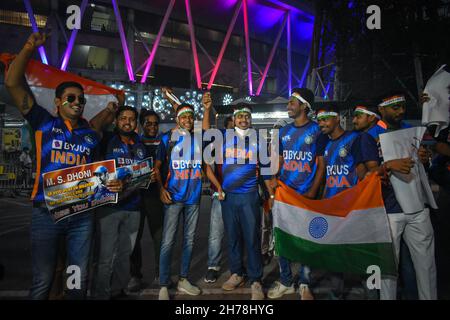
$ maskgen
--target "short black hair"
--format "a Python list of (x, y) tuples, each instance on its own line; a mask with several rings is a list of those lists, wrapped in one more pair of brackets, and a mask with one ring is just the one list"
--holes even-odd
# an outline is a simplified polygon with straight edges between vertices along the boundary
[(78, 88), (79, 89), (84, 92), (84, 90), (81, 84), (77, 82), (73, 81), (69, 81), (67, 82), (63, 82), (58, 85), (55, 90), (55, 97), (57, 98), (61, 98), (63, 94), (65, 89), (72, 87)]
[(293, 88), (292, 91), (293, 92), (297, 93), (303, 98), (310, 104), (311, 108), (314, 108), (314, 104), (315, 100), (314, 93), (310, 90), (306, 88)]
[(232, 123), (233, 119), (232, 116), (227, 116), (224, 120), (223, 125), (224, 123), (224, 127), (226, 127), (228, 123), (229, 122), (231, 121)]
[(135, 115), (136, 121), (138, 118), (138, 112), (135, 107), (124, 105), (126, 106), (120, 106), (117, 111), (116, 114), (116, 119), (118, 119), (121, 113), (125, 111), (132, 111)]
[(318, 108), (318, 112), (322, 111), (329, 112), (335, 112), (339, 114), (339, 109), (337, 105), (332, 103), (326, 103), (328, 104), (324, 104)]
[(139, 121), (141, 126), (144, 124), (145, 120), (146, 117), (150, 116), (154, 116), (157, 118), (157, 122), (160, 123), (160, 116), (153, 110), (145, 109), (141, 109), (141, 111), (139, 117)]

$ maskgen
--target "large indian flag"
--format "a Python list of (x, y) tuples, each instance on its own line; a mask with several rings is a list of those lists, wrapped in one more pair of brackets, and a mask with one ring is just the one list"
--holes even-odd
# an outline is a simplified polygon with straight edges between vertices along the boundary
[[(72, 73), (66, 72), (51, 66), (43, 64), (35, 60), (30, 60), (26, 69), (26, 80), (32, 91), (38, 104), (47, 109), (51, 114), (56, 115), (56, 110), (54, 102), (56, 88), (61, 82), (70, 81), (74, 81), (80, 83), (83, 87), (87, 103), (84, 108), (83, 117), (88, 120), (92, 119), (98, 113), (105, 108), (109, 101), (117, 101), (116, 95), (123, 95), (123, 91), (114, 89), (103, 84), (82, 77)], [(6, 53), (0, 54), (0, 61), (5, 65), (7, 70), (9, 65), (16, 56)]]
[(372, 265), (380, 267), (382, 274), (396, 275), (397, 271), (393, 250), (390, 229), (382, 198), (380, 178), (374, 174), (361, 181), (354, 187), (344, 191), (331, 198), (322, 200), (311, 200), (303, 197), (281, 182), (276, 192), (273, 214), (275, 245), (276, 253), (292, 261), (300, 262), (312, 267), (337, 272), (344, 272), (367, 275), (367, 268)]

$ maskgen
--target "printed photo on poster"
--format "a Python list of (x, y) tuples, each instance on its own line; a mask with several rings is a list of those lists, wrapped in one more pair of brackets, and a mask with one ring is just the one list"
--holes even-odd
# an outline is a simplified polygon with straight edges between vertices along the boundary
[(104, 161), (92, 163), (49, 172), (43, 174), (43, 186), (45, 199), (48, 210), (53, 215), (56, 222), (73, 215), (110, 203), (117, 203), (118, 197), (118, 193), (110, 192), (106, 187), (106, 183), (114, 177), (115, 171), (115, 163), (113, 159)]

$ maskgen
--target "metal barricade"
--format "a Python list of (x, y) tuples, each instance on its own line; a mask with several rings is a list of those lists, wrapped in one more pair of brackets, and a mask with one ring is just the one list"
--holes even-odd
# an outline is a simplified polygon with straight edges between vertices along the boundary
[(33, 185), (32, 174), (31, 168), (22, 168), (20, 163), (0, 163), (0, 195), (13, 196), (21, 194), (25, 195), (30, 193)]

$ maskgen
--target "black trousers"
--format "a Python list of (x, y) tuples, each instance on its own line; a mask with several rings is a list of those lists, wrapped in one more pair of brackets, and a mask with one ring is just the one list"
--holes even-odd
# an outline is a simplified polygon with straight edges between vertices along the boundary
[(141, 272), (142, 266), (142, 258), (141, 239), (144, 231), (145, 221), (146, 220), (153, 241), (154, 251), (155, 269), (156, 275), (159, 275), (159, 261), (161, 244), (164, 214), (163, 205), (159, 197), (159, 192), (154, 192), (152, 193), (146, 192), (141, 194), (141, 211), (140, 224), (135, 246), (130, 258), (130, 272), (132, 277), (142, 278), (143, 276)]

